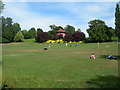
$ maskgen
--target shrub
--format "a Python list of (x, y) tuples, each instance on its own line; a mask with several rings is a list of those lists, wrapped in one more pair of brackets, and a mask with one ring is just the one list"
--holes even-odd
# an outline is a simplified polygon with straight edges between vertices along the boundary
[(48, 33), (44, 32), (40, 32), (40, 34), (39, 32), (36, 38), (36, 41), (40, 43), (46, 42), (46, 41), (51, 39), (51, 37)]
[(73, 34), (69, 34), (67, 32), (63, 40), (68, 42), (73, 41), (74, 41), (74, 39), (72, 35)]
[(85, 40), (85, 34), (82, 32), (75, 32), (73, 35), (74, 41), (76, 41), (76, 42)]
[(18, 31), (14, 38), (14, 41), (17, 42), (23, 42), (24, 41), (24, 37), (21, 31)]

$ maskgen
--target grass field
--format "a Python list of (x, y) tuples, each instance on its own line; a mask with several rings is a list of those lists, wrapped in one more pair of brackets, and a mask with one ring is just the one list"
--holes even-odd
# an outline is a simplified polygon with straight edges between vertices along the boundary
[[(107, 55), (112, 54), (110, 55), (118, 56), (118, 47), (116, 42), (108, 43), (100, 43), (100, 47), (98, 48), (96, 43), (89, 43), (79, 44), (79, 46), (75, 47), (73, 43), (71, 47), (68, 45), (66, 48), (65, 44), (52, 44), (50, 49), (49, 47), (46, 51), (42, 48), (46, 47), (50, 44), (41, 44), (33, 42), (26, 41), (26, 42), (17, 43), (3, 44), (2, 47), (3, 50), (2, 55), (2, 60), (3, 76), (2, 81), (13, 85), (14, 88), (107, 88), (105, 87), (110, 88), (117, 87), (118, 64), (118, 60), (110, 60), (106, 59)], [(96, 58), (95, 60), (89, 58), (92, 52), (93, 53), (95, 54)], [(108, 46), (110, 47), (105, 47)]]

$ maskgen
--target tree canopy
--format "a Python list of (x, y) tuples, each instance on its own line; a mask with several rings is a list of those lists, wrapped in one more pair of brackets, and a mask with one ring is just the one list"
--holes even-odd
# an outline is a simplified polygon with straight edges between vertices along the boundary
[(35, 38), (37, 33), (34, 27), (33, 27), (27, 32), (29, 32), (30, 38)]
[(0, 1), (0, 14), (1, 14), (4, 8), (4, 5), (2, 1)]
[(89, 26), (89, 30), (88, 28), (87, 31), (91, 40), (94, 42), (99, 42), (97, 41), (101, 42), (106, 41), (110, 41), (112, 36), (111, 35), (112, 31), (110, 31), (114, 29), (111, 29), (106, 25), (104, 21), (100, 20), (93, 20), (89, 22), (88, 21)]
[(73, 26), (69, 25), (67, 25), (64, 29), (66, 33), (72, 34), (75, 33), (75, 28)]
[(22, 31), (21, 30), (19, 23), (13, 23), (12, 18), (7, 17), (7, 18), (2, 17), (2, 42), (6, 43), (7, 42), (13, 42), (15, 36), (18, 31)]
[(115, 11), (116, 9), (115, 14), (115, 29), (116, 37), (117, 35), (120, 42), (120, 7), (117, 3), (116, 5), (116, 8)]

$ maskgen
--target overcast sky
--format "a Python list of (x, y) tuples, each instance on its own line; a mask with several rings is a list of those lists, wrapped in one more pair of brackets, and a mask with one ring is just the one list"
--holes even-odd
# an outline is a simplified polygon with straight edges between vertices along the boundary
[[(54, 24), (57, 26), (62, 26), (63, 28), (68, 24), (73, 26), (77, 29), (76, 30), (79, 28), (88, 36), (86, 29), (90, 27), (88, 27), (88, 22), (91, 20), (99, 19), (105, 21), (107, 25), (114, 28), (116, 26), (114, 25), (115, 15), (114, 17), (115, 12), (116, 2), (112, 2), (112, 0), (111, 1), (111, 2), (74, 2), (46, 2), (35, 2), (36, 0), (33, 2), (34, 1), (29, 2), (24, 0), (20, 1), (21, 0), (16, 1), (16, 2), (13, 0), (13, 2), (8, 2), (9, 0), (3, 3), (5, 3), (5, 8), (3, 12), (3, 16), (6, 17), (10, 17), (12, 18), (14, 22), (18, 22), (21, 26), (22, 30), (25, 29), (29, 30), (30, 28), (35, 27), (36, 29), (39, 28), (43, 29), (45, 31), (49, 31), (50, 29), (50, 25)], [(21, 2), (18, 2), (19, 1)]]

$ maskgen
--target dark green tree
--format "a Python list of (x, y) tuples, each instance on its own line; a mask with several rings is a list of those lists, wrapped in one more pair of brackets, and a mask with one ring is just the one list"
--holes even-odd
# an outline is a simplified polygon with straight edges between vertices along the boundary
[(1, 15), (4, 8), (4, 5), (2, 1), (0, 1), (0, 44), (2, 41), (2, 19)]
[(67, 25), (64, 29), (66, 33), (72, 34), (75, 33), (75, 28), (73, 26), (69, 25)]
[(64, 28), (60, 26), (50, 25), (51, 30), (47, 32), (51, 37), (55, 37), (56, 32), (61, 28), (63, 29)]
[(30, 39), (31, 37), (28, 31), (27, 30), (23, 30), (21, 31), (24, 37), (24, 39)]
[(34, 30), (36, 29), (32, 27), (28, 32), (29, 32), (30, 36), (30, 38), (35, 38), (37, 34), (36, 30)]
[(115, 29), (116, 37), (117, 35), (120, 42), (120, 7), (117, 3), (116, 5), (115, 18)]
[(0, 1), (0, 16), (4, 8), (4, 5), (2, 1)]
[(17, 23), (13, 23), (12, 19), (8, 17), (6, 18), (2, 17), (2, 42), (6, 43), (9, 42), (13, 42), (15, 36), (17, 32), (21, 30), (20, 25)]
[(24, 41), (24, 37), (21, 31), (18, 31), (14, 38), (14, 41), (17, 42), (23, 42)]
[(79, 28), (78, 27), (77, 32), (81, 32), (81, 29)]
[(40, 28), (37, 29), (37, 34), (41, 32), (42, 32), (44, 31)]
[[(111, 29), (109, 29), (107, 25), (106, 25), (104, 21), (100, 20), (93, 20), (89, 22), (88, 21), (89, 26), (89, 30), (88, 28), (87, 31), (91, 40), (94, 42), (99, 42), (97, 41), (101, 42), (106, 41), (110, 41), (110, 39), (111, 39), (109, 34), (111, 34)], [(109, 33), (108, 34), (108, 32), (109, 32)], [(111, 37), (112, 37), (112, 36), (111, 35)]]

